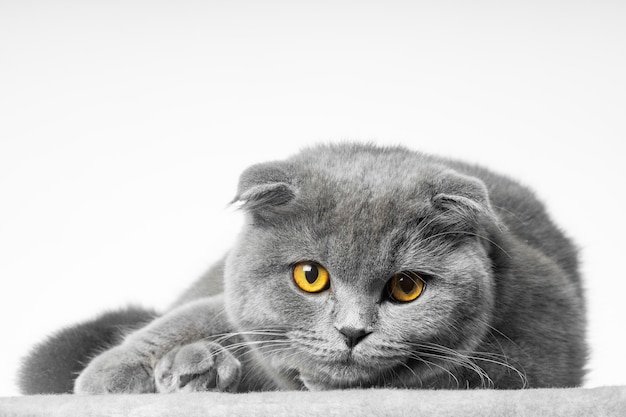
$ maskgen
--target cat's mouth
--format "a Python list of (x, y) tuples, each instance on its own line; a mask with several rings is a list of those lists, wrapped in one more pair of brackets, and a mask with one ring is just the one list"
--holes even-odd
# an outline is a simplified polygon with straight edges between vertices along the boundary
[(359, 388), (369, 388), (374, 386), (378, 386), (378, 382), (381, 371), (381, 366), (374, 367), (369, 366), (357, 360), (351, 355), (347, 355), (340, 360), (318, 363), (313, 367), (299, 370), (299, 378), (307, 389), (314, 391), (321, 390)]
[(338, 368), (333, 371), (327, 372), (320, 371), (314, 372), (300, 372), (299, 378), (307, 389), (312, 391), (316, 391), (336, 389), (359, 388), (368, 388), (374, 385), (371, 380), (371, 375), (353, 369), (347, 368)]

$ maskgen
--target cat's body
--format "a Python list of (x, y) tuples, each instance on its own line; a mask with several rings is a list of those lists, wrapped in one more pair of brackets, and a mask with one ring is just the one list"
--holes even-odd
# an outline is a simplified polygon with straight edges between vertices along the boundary
[(586, 356), (584, 305), (574, 246), (553, 224), (539, 201), (524, 186), (478, 167), (412, 152), (402, 148), (380, 148), (358, 144), (313, 147), (287, 160), (253, 166), (242, 175), (236, 200), (241, 202), (248, 221), (227, 257), (181, 298), (180, 306), (126, 337), (123, 343), (96, 357), (75, 382), (76, 393), (202, 391), (206, 390), (239, 391), (285, 389), (325, 389), (362, 387), (441, 388), (578, 386), (582, 381)]

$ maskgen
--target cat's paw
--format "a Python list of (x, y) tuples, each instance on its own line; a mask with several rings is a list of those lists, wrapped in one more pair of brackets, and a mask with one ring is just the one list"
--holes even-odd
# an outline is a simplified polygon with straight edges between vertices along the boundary
[(118, 346), (101, 354), (92, 360), (75, 381), (74, 392), (78, 394), (134, 393), (148, 393), (155, 392), (154, 377), (149, 363), (139, 355), (121, 346)]
[(173, 349), (158, 362), (155, 368), (155, 379), (158, 392), (188, 392), (207, 391), (236, 392), (241, 378), (241, 363), (229, 352), (217, 343), (205, 341), (199, 341)]

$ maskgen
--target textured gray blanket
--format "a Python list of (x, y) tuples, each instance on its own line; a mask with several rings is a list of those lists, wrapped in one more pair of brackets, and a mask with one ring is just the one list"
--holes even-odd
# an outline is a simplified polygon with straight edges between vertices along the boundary
[(113, 416), (161, 416), (165, 417), (222, 416), (350, 416), (479, 416), (626, 416), (626, 387), (603, 387), (591, 389), (548, 389), (505, 391), (482, 390), (466, 391), (385, 390), (379, 389), (315, 392), (277, 392), (236, 394), (214, 393), (85, 396), (69, 395), (35, 396), (0, 398), (0, 416), (66, 416), (70, 417)]

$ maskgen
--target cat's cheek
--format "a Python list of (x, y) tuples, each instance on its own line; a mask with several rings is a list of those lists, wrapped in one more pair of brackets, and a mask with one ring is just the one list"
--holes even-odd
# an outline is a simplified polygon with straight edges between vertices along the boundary
[(398, 342), (403, 342), (406, 340), (421, 340), (428, 330), (428, 326), (424, 326), (424, 318), (428, 316), (424, 313), (424, 304), (423, 300), (419, 299), (411, 303), (401, 304), (390, 302), (384, 302), (379, 305), (378, 310), (378, 319), (375, 325), (375, 334), (381, 337), (381, 343), (385, 341)]

